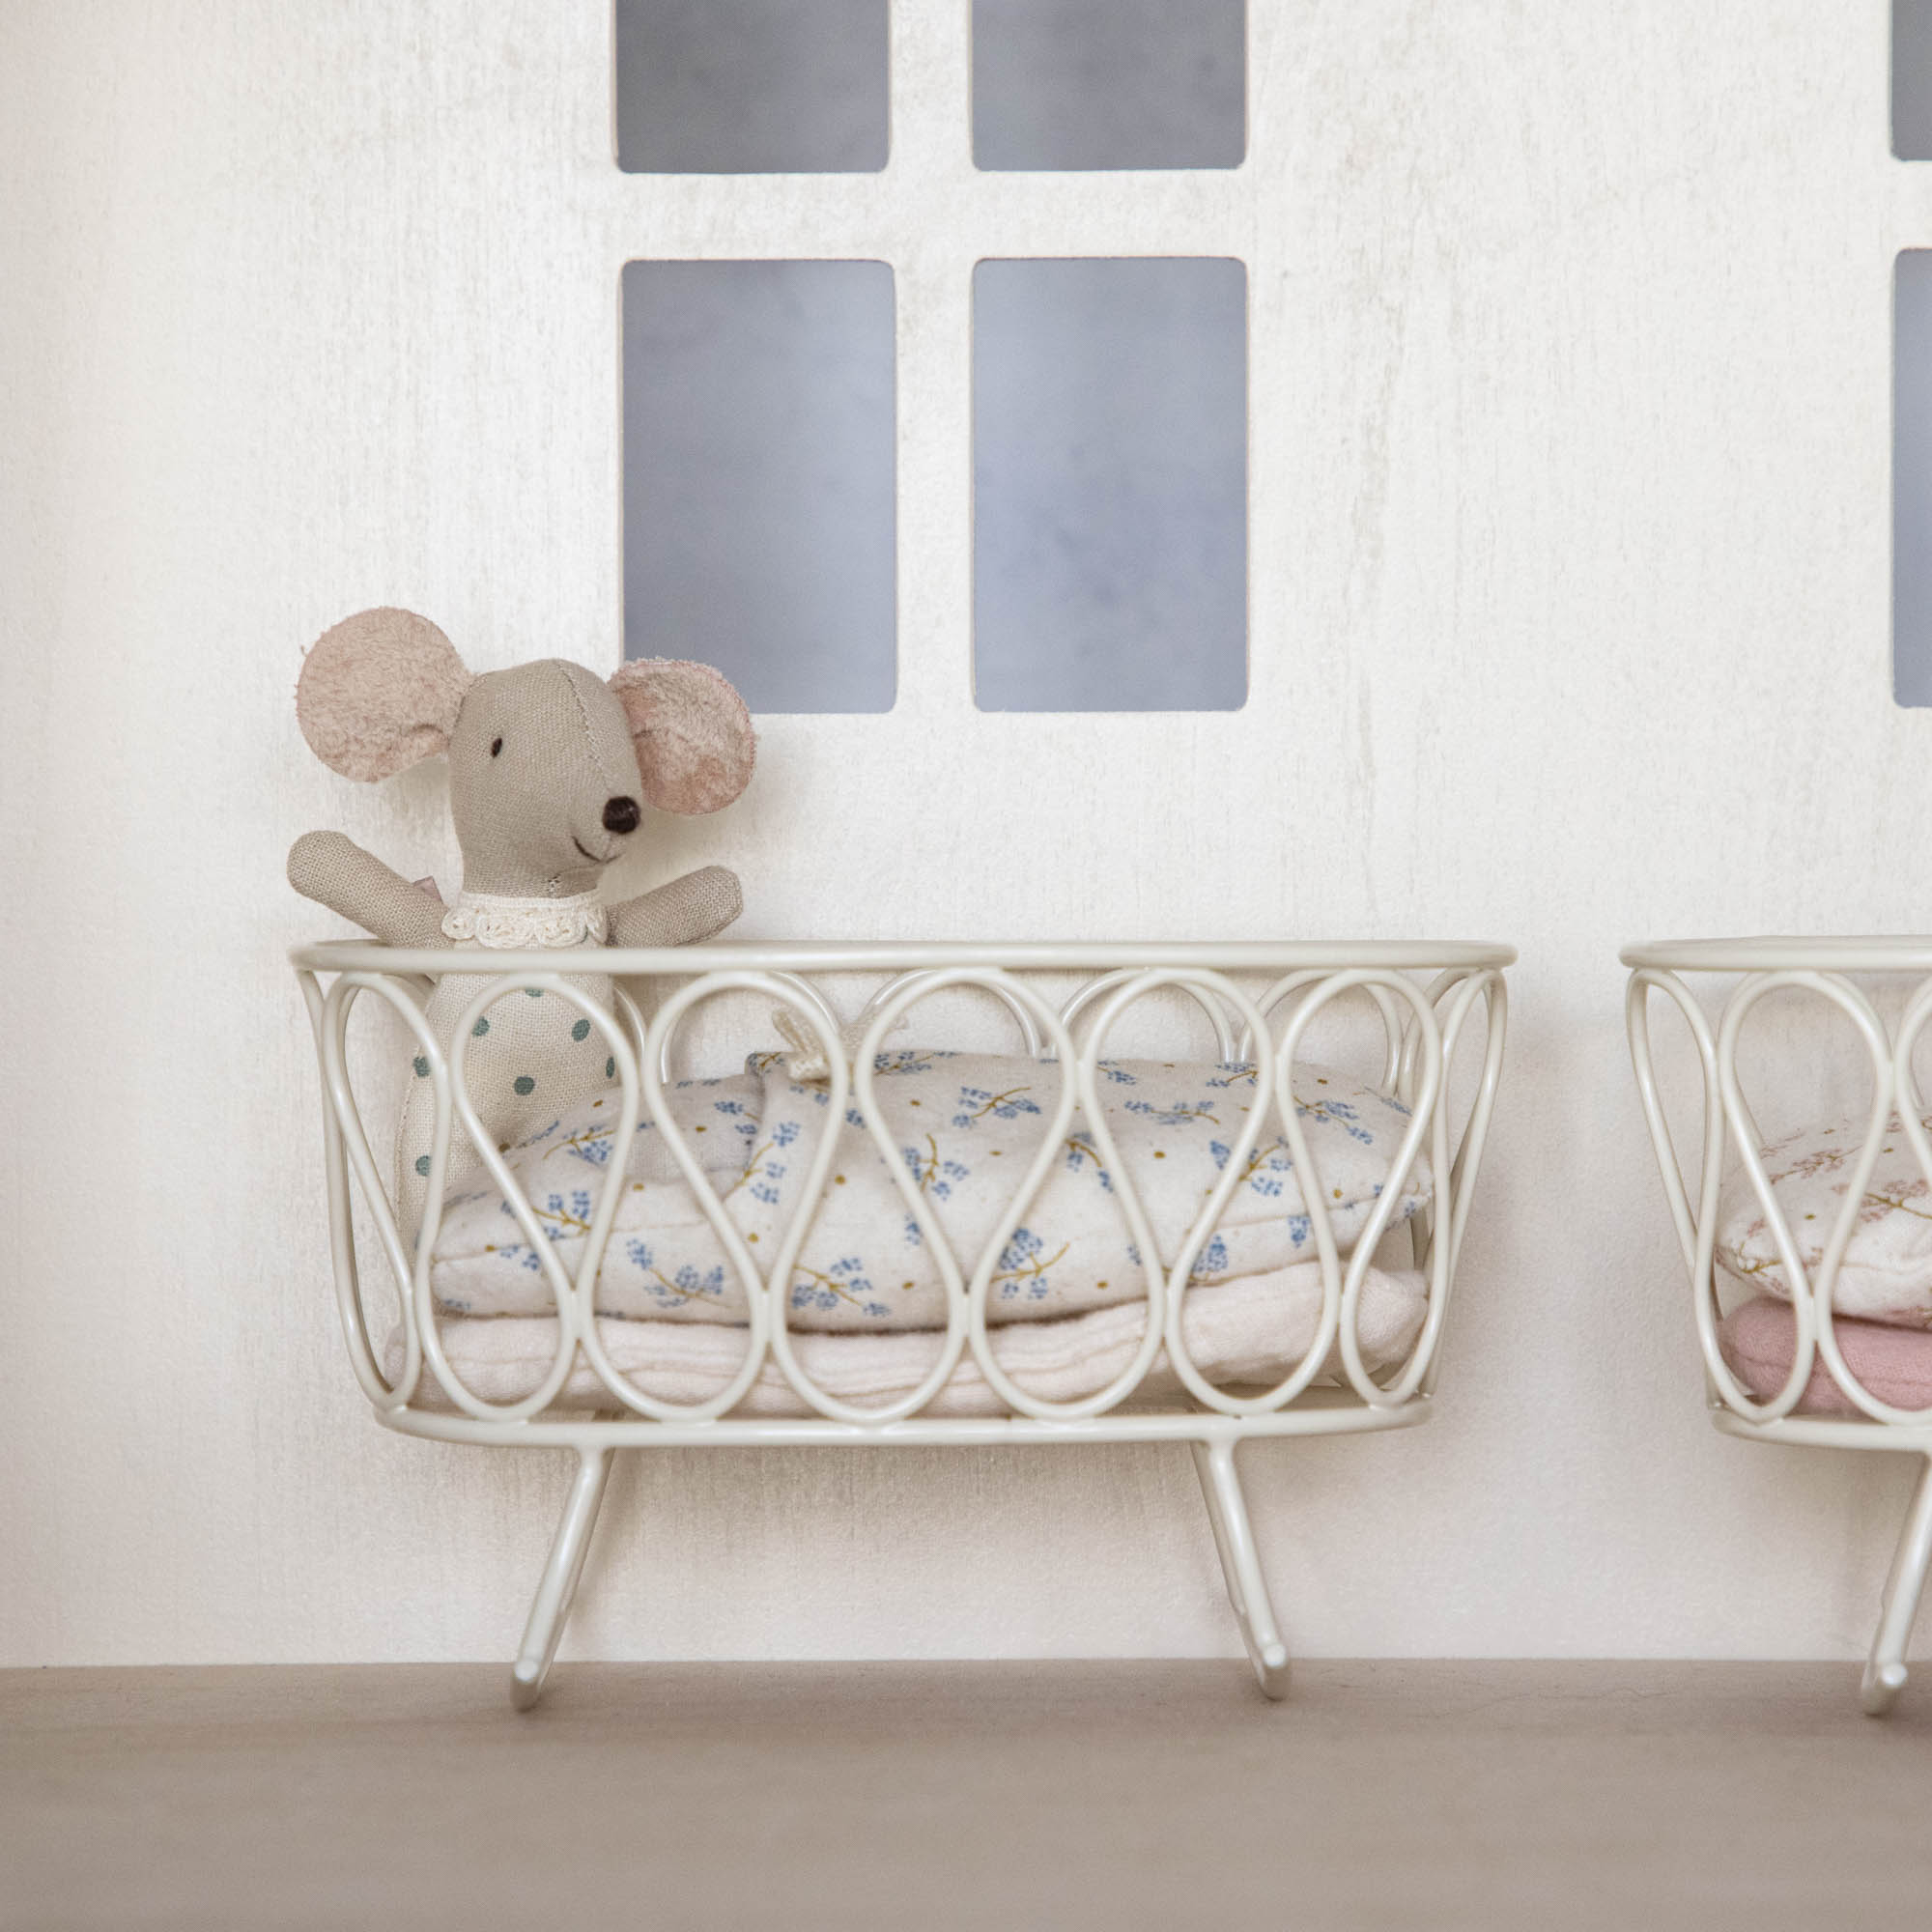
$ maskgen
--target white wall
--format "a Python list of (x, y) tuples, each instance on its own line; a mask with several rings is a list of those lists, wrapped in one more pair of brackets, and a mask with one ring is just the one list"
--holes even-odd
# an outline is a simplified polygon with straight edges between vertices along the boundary
[[(1906, 929), (1928, 924), (1932, 719), (1888, 697), (1888, 368), (1892, 251), (1932, 241), (1932, 176), (1888, 159), (1885, 6), (1755, 0), (1527, 6), (1509, 0), (1254, 0), (1252, 215), (1241, 179), (1027, 181), (1019, 221), (992, 222), (966, 163), (964, 4), (900, 0), (893, 172), (798, 180), (763, 216), (734, 214), (729, 183), (620, 177), (610, 164), (606, 11), (599, 0), (254, 6), (16, 0), (0, 14), (0, 795), (4, 841), (6, 1318), (0, 1370), (0, 1657), (19, 1662), (507, 1656), (564, 1478), (555, 1462), (400, 1442), (371, 1425), (341, 1355), (326, 1273), (314, 1073), (283, 949), (318, 924), (280, 881), (293, 834), (339, 824), (411, 871), (449, 867), (436, 773), (367, 791), (330, 778), (304, 751), (291, 710), (299, 649), (337, 615), (384, 600), (431, 611), (481, 667), (543, 649), (616, 661), (616, 283), (629, 254), (886, 252), (897, 260), (901, 363), (900, 702), (890, 717), (768, 719), (756, 793), (727, 816), (667, 838), (663, 869), (718, 857), (744, 872), (753, 935), (1493, 935), (1521, 945), (1510, 1076), (1435, 1424), (1391, 1439), (1253, 1450), (1261, 1526), (1292, 1641), (1303, 1653), (1851, 1655), (1866, 1633), (1906, 1470), (1727, 1442), (1704, 1423), (1687, 1306), (1623, 1052), (1617, 943), (1673, 931)], [(1252, 264), (1253, 696), (1239, 715), (1065, 719), (975, 713), (968, 691), (967, 277), (975, 254), (1070, 246), (1242, 252)], [(1144, 1452), (659, 1456), (622, 1474), (572, 1640), (581, 1652), (634, 1657), (1229, 1652), (1233, 1636), (1185, 1459)]]

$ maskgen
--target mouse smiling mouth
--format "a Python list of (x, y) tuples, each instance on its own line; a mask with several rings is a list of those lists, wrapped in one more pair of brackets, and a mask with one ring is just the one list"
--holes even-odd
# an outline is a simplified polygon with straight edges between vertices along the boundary
[(611, 855), (601, 855), (590, 852), (573, 833), (572, 841), (578, 850), (588, 862), (598, 865), (608, 864)]

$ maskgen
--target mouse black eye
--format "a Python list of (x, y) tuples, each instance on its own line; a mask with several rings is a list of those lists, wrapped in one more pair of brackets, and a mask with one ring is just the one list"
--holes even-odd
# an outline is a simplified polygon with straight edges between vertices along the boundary
[(494, 757), (499, 755), (503, 745), (503, 738), (499, 736), (493, 741), (490, 753)]

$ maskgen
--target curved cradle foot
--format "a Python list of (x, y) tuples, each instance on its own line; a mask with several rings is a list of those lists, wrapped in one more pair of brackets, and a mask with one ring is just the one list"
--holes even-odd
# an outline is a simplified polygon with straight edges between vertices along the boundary
[(1861, 1688), (1861, 1705), (1866, 1716), (1881, 1717), (1888, 1713), (1907, 1681), (1908, 1673), (1905, 1664), (1894, 1662), (1882, 1665), (1874, 1659), (1868, 1661), (1863, 1671)]
[(522, 1713), (532, 1709), (539, 1700), (547, 1678), (548, 1664), (541, 1661), (526, 1661), (520, 1659), (512, 1667), (510, 1697), (514, 1709)]
[(1932, 1457), (1927, 1458), (1906, 1519), (1883, 1596), (1881, 1619), (1861, 1680), (1861, 1702), (1865, 1714), (1876, 1717), (1887, 1715), (1908, 1679), (1905, 1656), (1932, 1556)]
[(1264, 1695), (1276, 1702), (1288, 1696), (1290, 1676), (1289, 1656), (1278, 1631), (1260, 1563), (1246, 1503), (1235, 1461), (1235, 1442), (1226, 1439), (1189, 1444), (1207, 1506), (1230, 1601), (1239, 1624), (1243, 1641)]
[(511, 1677), (511, 1702), (518, 1711), (528, 1711), (540, 1699), (577, 1588), (605, 1491), (612, 1453), (609, 1448), (580, 1450), (579, 1468), (561, 1515)]

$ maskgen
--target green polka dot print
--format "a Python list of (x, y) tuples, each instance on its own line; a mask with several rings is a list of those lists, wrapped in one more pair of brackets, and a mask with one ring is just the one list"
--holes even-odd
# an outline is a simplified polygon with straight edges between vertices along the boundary
[(533, 1093), (536, 1083), (532, 1077), (527, 1074), (516, 1077), (513, 1083), (514, 1091), (520, 1095), (527, 1095)]

